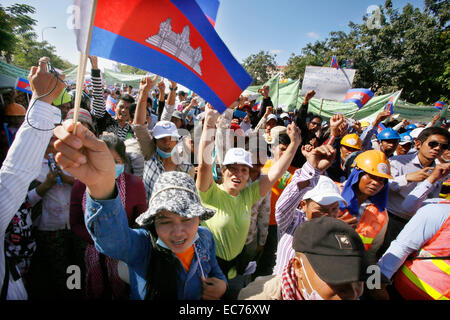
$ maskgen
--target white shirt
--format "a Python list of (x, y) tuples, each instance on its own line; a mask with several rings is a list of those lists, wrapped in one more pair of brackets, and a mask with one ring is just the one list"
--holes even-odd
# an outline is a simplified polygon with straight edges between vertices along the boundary
[[(4, 246), (4, 241), (6, 229), (14, 215), (18, 210), (25, 199), (28, 189), (30, 183), (36, 178), (40, 171), (41, 162), (49, 142), (53, 134), (54, 123), (60, 123), (61, 119), (61, 113), (59, 109), (39, 100), (36, 101), (32, 100), (28, 109), (25, 121), (19, 129), (14, 141), (10, 148), (6, 158), (0, 171), (0, 287), (2, 287), (5, 275)], [(7, 300), (23, 300), (28, 298), (21, 278), (15, 282), (10, 273)], [(31, 127), (28, 122), (33, 126)], [(38, 128), (42, 130), (34, 129)]]
[[(29, 201), (32, 206), (42, 199), (42, 212), (38, 219), (33, 223), (42, 231), (54, 231), (66, 229), (70, 229), (70, 201), (72, 185), (64, 183), (60, 186), (56, 184), (41, 198), (37, 193), (35, 188), (28, 193)], [(47, 159), (43, 159), (40, 173), (36, 180), (44, 182), (49, 171)], [(64, 174), (71, 176), (68, 172), (62, 170)]]

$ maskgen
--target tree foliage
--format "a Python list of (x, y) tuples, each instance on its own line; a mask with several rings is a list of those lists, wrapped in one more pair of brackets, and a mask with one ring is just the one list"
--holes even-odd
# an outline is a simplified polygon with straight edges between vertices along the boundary
[(5, 8), (0, 5), (0, 51), (5, 58), (7, 62), (23, 68), (28, 69), (32, 66), (36, 65), (40, 57), (45, 56), (49, 57), (51, 62), (52, 66), (64, 70), (74, 65), (63, 59), (57, 55), (55, 47), (50, 44), (46, 41), (37, 41), (37, 36), (33, 29), (37, 22), (28, 15), (35, 13), (35, 8), (29, 5), (23, 4), (15, 4)]
[(275, 59), (277, 54), (272, 54), (266, 51), (260, 51), (259, 53), (251, 55), (244, 60), (242, 65), (250, 75), (253, 79), (252, 85), (259, 85), (263, 84), (269, 80), (270, 76), (270, 71), (275, 70), (277, 65)]
[(147, 73), (147, 71), (134, 67), (127, 65), (118, 63), (117, 66), (120, 72), (131, 74), (140, 75), (146, 75)]
[(381, 9), (380, 28), (371, 28), (368, 23), (369, 17), (364, 15), (362, 24), (349, 23), (350, 31), (346, 33), (341, 31), (330, 33), (326, 40), (308, 44), (299, 55), (292, 54), (287, 63), (285, 70), (285, 76), (296, 79), (302, 76), (307, 65), (320, 66), (330, 66), (331, 59), (334, 54), (340, 64), (348, 59), (352, 59), (357, 70), (353, 86), (358, 87), (370, 88), (379, 94), (387, 93), (402, 89), (402, 98), (414, 103), (422, 103), (431, 104), (438, 100), (448, 100), (448, 93), (450, 89), (450, 35), (448, 25), (450, 13), (450, 1), (425, 0), (425, 7), (423, 11), (408, 4), (400, 10), (393, 9), (391, 0), (387, 0)]

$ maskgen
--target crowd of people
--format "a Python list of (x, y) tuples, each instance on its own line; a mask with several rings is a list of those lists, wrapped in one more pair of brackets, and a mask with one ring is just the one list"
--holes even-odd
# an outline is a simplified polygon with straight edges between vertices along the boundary
[(4, 123), (0, 138), (2, 142), (0, 181), (0, 300), (48, 299), (159, 300), (241, 300), (246, 299), (291, 300), (403, 300), (450, 300), (450, 121), (436, 116), (428, 123), (399, 121), (387, 111), (380, 111), (372, 122), (348, 119), (337, 111), (329, 120), (307, 110), (315, 91), (308, 91), (299, 109), (286, 112), (273, 105), (267, 85), (256, 94), (242, 95), (221, 114), (194, 93), (182, 92), (172, 80), (168, 86), (156, 76), (143, 76), (138, 89), (127, 86), (108, 88), (104, 85), (96, 57), (90, 56), (92, 85), (82, 91), (78, 121), (74, 124), (76, 92), (64, 83), (64, 76), (48, 69), (48, 58), (43, 57), (28, 76), (33, 93), (28, 106), (13, 92), (2, 96)]

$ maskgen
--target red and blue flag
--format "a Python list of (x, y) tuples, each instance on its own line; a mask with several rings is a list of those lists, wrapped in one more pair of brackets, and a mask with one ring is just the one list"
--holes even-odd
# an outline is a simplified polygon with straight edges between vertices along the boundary
[(363, 107), (373, 96), (374, 94), (371, 90), (362, 88), (357, 88), (355, 89), (349, 89), (346, 94), (344, 102), (347, 103), (347, 102), (351, 102), (355, 103), (358, 107), (359, 108)]
[(380, 123), (379, 123), (377, 127), (377, 134), (386, 129), (386, 126), (384, 124)]
[(253, 111), (258, 111), (260, 109), (261, 101), (258, 101), (257, 103), (256, 101), (253, 107)]
[(116, 100), (109, 95), (108, 96), (106, 102), (106, 109), (109, 114), (114, 117), (116, 116)]
[(23, 78), (18, 77), (16, 84), (15, 89), (29, 94), (33, 94), (32, 93), (31, 87), (28, 80)]
[(196, 0), (197, 3), (211, 24), (214, 26), (216, 21), (218, 9), (220, 4), (219, 0)]
[(333, 56), (331, 62), (331, 67), (338, 69), (339, 69), (338, 61), (337, 60), (336, 56)]
[(435, 104), (434, 108), (435, 108), (441, 111), (443, 110), (443, 108), (447, 105), (444, 102), (438, 101)]
[[(215, 30), (195, 0), (136, 0), (120, 1), (98, 0), (93, 20), (92, 35), (89, 54), (102, 57), (146, 70), (177, 82), (195, 92), (220, 112), (225, 111), (252, 82), (252, 78), (232, 55)], [(82, 27), (77, 34), (78, 49), (83, 52), (84, 40), (88, 31), (86, 27)], [(89, 7), (89, 1), (79, 1), (81, 7), (81, 26), (85, 25), (86, 17), (90, 12), (82, 7)]]
[(401, 92), (401, 90), (392, 95), (392, 96), (389, 100), (384, 107), (385, 112), (386, 110), (390, 111), (391, 116), (393, 113), (394, 115), (394, 106)]

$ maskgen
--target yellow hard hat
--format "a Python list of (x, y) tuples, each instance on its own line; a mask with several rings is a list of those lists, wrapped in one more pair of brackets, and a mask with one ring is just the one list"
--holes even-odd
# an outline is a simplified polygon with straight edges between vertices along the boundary
[(377, 150), (369, 150), (359, 154), (355, 159), (355, 166), (360, 169), (370, 174), (384, 178), (393, 179), (391, 175), (390, 168), (390, 164), (384, 152)]
[(361, 121), (360, 124), (362, 128), (367, 127), (371, 124), (370, 123), (369, 121)]
[(359, 150), (361, 150), (362, 146), (362, 142), (360, 138), (357, 134), (353, 133), (354, 134), (348, 134), (344, 136), (341, 140), (340, 144), (343, 145)]
[(8, 105), (7, 105), (5, 109), (5, 116), (25, 116), (26, 114), (26, 109), (21, 105), (17, 103), (12, 103)]

